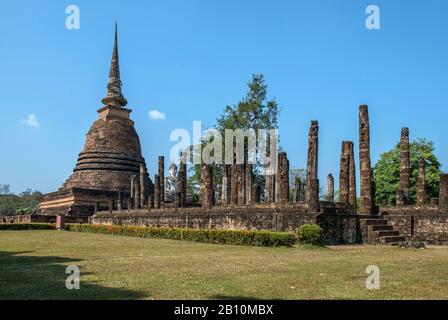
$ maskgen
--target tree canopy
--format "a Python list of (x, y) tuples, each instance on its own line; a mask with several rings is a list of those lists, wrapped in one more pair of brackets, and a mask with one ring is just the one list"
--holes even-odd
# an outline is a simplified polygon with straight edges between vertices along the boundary
[[(434, 152), (434, 143), (425, 139), (418, 139), (410, 143), (410, 151), (411, 173), (410, 182), (411, 186), (410, 195), (410, 199), (412, 203), (416, 202), (418, 175), (418, 163), (420, 158), (424, 158), (426, 162), (426, 194), (428, 199), (432, 197), (437, 197), (439, 192), (439, 176), (441, 172), (440, 168), (441, 166)], [(378, 203), (385, 201), (392, 206), (396, 201), (396, 192), (399, 187), (400, 181), (400, 144), (398, 143), (393, 149), (387, 152), (383, 153), (374, 168), (374, 177), (376, 185), (376, 198)]]

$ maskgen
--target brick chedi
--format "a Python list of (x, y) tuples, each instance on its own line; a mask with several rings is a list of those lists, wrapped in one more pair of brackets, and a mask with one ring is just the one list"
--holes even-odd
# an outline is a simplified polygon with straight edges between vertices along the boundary
[[(84, 148), (79, 156), (78, 161), (73, 173), (57, 192), (46, 195), (39, 208), (39, 214), (65, 214), (73, 216), (91, 216), (98, 201), (99, 209), (108, 208), (109, 201), (117, 199), (118, 192), (122, 193), (123, 198), (128, 198), (131, 192), (130, 176), (140, 176), (140, 167), (143, 166), (143, 188), (148, 195), (153, 187), (148, 175), (145, 161), (142, 155), (139, 137), (134, 127), (134, 123), (130, 118), (131, 110), (126, 108), (127, 100), (122, 96), (119, 64), (117, 30), (115, 30), (115, 40), (107, 90), (107, 95), (102, 101), (104, 105), (98, 110), (99, 119), (94, 122), (87, 134)], [(129, 202), (123, 199), (125, 203)]]
[(362, 105), (359, 110), (359, 138), (360, 176), (361, 176), (360, 181), (361, 194), (360, 201), (360, 214), (375, 214), (375, 199), (373, 181), (373, 174), (371, 166), (370, 151), (370, 128), (368, 110), (368, 106)]
[(319, 212), (319, 191), (318, 168), (318, 133), (319, 129), (317, 121), (312, 121), (311, 126), (309, 131), (308, 154), (307, 166), (306, 175), (306, 195), (305, 199), (308, 207), (308, 212)]

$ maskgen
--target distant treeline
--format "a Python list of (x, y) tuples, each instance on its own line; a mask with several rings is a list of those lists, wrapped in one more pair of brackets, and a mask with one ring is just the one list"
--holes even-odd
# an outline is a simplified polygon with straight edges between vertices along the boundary
[(28, 189), (21, 193), (17, 195), (10, 192), (10, 185), (0, 185), (0, 215), (13, 215), (32, 214), (36, 211), (43, 196), (41, 192)]

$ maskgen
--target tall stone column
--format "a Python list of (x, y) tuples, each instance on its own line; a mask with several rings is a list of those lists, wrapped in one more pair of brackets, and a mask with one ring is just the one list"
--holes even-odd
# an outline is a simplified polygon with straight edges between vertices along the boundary
[(121, 191), (118, 191), (117, 206), (117, 210), (121, 212), (123, 204), (122, 195)]
[(404, 204), (409, 204), (410, 194), (410, 162), (409, 139), (409, 128), (402, 128), (401, 132), (400, 147), (400, 188), (403, 192), (404, 198)]
[(368, 105), (361, 105), (359, 111), (359, 135), (360, 143), (359, 147), (360, 161), (360, 173), (361, 177), (360, 182), (361, 187), (360, 210), (361, 214), (375, 214), (375, 198), (373, 192), (373, 179), (371, 167), (370, 150), (370, 130), (368, 110)]
[(238, 194), (239, 188), (238, 190), (239, 172), (239, 166), (237, 163), (236, 151), (236, 147), (237, 146), (233, 145), (233, 161), (231, 169), (231, 184), (230, 201), (232, 205), (238, 205)]
[(265, 189), (264, 202), (267, 203), (271, 203), (275, 202), (275, 175), (266, 175), (265, 178)]
[(237, 171), (238, 177), (237, 181), (238, 191), (238, 205), (243, 205), (246, 203), (245, 190), (245, 165), (243, 164), (241, 165), (237, 165)]
[(332, 174), (329, 174), (327, 178), (327, 185), (328, 189), (327, 194), (327, 201), (330, 202), (334, 202), (334, 178)]
[(350, 188), (350, 141), (343, 141), (342, 146), (340, 162), (339, 187), (339, 195), (341, 203), (349, 203)]
[(426, 166), (426, 162), (424, 158), (420, 158), (419, 160), (418, 167), (419, 165), (418, 174), (417, 195), (417, 205), (420, 206), (424, 206), (426, 202), (426, 171), (425, 173)]
[(134, 195), (134, 208), (136, 209), (140, 209), (140, 200), (141, 196), (140, 191), (140, 180), (138, 179), (136, 179), (134, 186), (135, 186)]
[(185, 207), (186, 203), (187, 180), (187, 171), (186, 158), (183, 153), (181, 156), (181, 160), (179, 165), (178, 178), (178, 191), (180, 195), (179, 203), (179, 207)]
[(441, 174), (440, 177), (439, 199), (439, 212), (442, 213), (448, 213), (448, 174)]
[(280, 152), (278, 158), (277, 182), (278, 198), (277, 202), (281, 204), (287, 204), (289, 201), (289, 161), (285, 152)]
[(318, 131), (319, 129), (317, 121), (312, 121), (311, 126), (309, 132), (308, 151), (307, 170), (306, 175), (307, 179), (306, 192), (306, 200), (308, 207), (309, 212), (319, 212), (319, 191), (318, 168)]
[(230, 166), (226, 164), (224, 165), (223, 166), (222, 185), (222, 192), (221, 190), (222, 196), (222, 200), (221, 198), (222, 205), (229, 205), (230, 203), (230, 190), (231, 186), (229, 182), (230, 181), (229, 177), (230, 173)]
[(245, 185), (246, 199), (246, 203), (251, 205), (255, 202), (254, 185), (253, 168), (253, 164), (251, 164), (247, 163), (245, 167)]
[(213, 205), (213, 171), (211, 166), (206, 164), (204, 164), (203, 166), (202, 164), (201, 175), (201, 200), (202, 208), (207, 209), (211, 208)]
[(160, 199), (161, 205), (163, 205), (165, 201), (165, 171), (164, 162), (165, 158), (162, 156), (160, 156), (158, 160), (158, 174), (160, 181)]
[(140, 208), (144, 208), (145, 204), (145, 202), (147, 199), (145, 181), (146, 173), (146, 169), (144, 165), (142, 164), (140, 164), (140, 174), (139, 178), (140, 182)]
[(156, 209), (160, 209), (161, 207), (161, 188), (160, 179), (159, 175), (155, 175), (154, 182), (154, 208)]
[(294, 201), (297, 203), (301, 201), (302, 201), (302, 182), (300, 178), (301, 177), (296, 177), (295, 180), (294, 185), (295, 183), (295, 194)]
[(349, 204), (354, 207), (353, 208), (356, 213), (357, 201), (356, 180), (355, 160), (354, 151), (354, 143), (350, 141), (350, 148), (349, 175)]

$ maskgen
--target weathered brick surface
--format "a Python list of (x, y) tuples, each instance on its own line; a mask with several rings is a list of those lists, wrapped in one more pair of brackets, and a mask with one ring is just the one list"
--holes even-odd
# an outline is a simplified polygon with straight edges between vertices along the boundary
[(362, 105), (359, 110), (359, 142), (360, 174), (361, 175), (360, 182), (361, 193), (360, 202), (360, 214), (370, 214), (375, 213), (375, 199), (373, 183), (373, 178), (370, 155), (370, 130), (368, 110), (368, 106)]
[(417, 187), (417, 205), (421, 206), (425, 205), (426, 201), (426, 173), (425, 171), (426, 167), (426, 163), (425, 159), (421, 158), (420, 160), (419, 158), (418, 180)]

